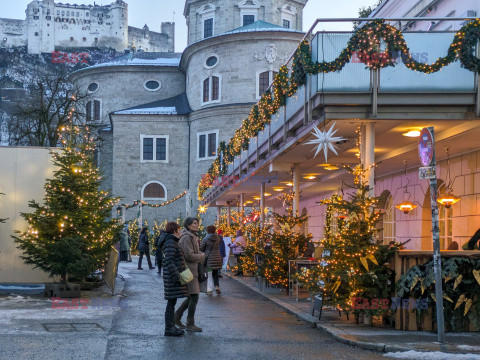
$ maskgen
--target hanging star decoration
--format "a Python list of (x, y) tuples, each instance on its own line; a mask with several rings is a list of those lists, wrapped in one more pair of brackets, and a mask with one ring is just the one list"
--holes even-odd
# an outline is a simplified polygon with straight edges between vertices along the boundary
[(325, 158), (325, 162), (327, 162), (328, 151), (330, 150), (338, 156), (337, 150), (336, 152), (337, 146), (335, 143), (346, 140), (348, 140), (344, 138), (339, 136), (334, 136), (338, 129), (334, 131), (335, 121), (328, 131), (320, 131), (315, 125), (314, 130), (311, 134), (317, 138), (309, 141), (304, 145), (316, 145), (316, 152), (314, 156), (315, 158), (319, 152), (323, 151)]

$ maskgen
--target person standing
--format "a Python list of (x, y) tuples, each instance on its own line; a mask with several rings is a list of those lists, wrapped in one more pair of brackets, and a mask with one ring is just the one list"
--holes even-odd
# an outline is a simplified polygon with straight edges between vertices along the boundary
[(125, 229), (120, 233), (120, 261), (127, 262), (128, 260), (128, 252), (130, 248), (128, 238), (128, 236)]
[(223, 264), (223, 260), (220, 251), (221, 242), (223, 242), (222, 238), (218, 235), (216, 235), (216, 226), (211, 225), (206, 228), (207, 234), (201, 243), (200, 247), (200, 251), (204, 252), (205, 256), (205, 266), (213, 271), (208, 275), (207, 290), (207, 295), (212, 295), (212, 278), (217, 294), (222, 294), (219, 285), (219, 272)]
[[(199, 219), (189, 217), (185, 219), (179, 242), (179, 244), (183, 251), (187, 265), (195, 278), (187, 284), (187, 290), (189, 295), (180, 306), (175, 313), (175, 325), (188, 331), (201, 332), (202, 328), (195, 326), (195, 319), (194, 319), (200, 291), (200, 285), (198, 279), (198, 265), (204, 261), (205, 257), (204, 253), (200, 252), (199, 247), (199, 241), (197, 236), (197, 232), (199, 227)], [(183, 314), (188, 308), (187, 321), (185, 326), (181, 321)]]
[(138, 270), (143, 270), (142, 265), (143, 256), (146, 255), (147, 260), (149, 267), (149, 269), (154, 269), (156, 268), (152, 266), (150, 255), (150, 250), (148, 236), (148, 232), (147, 234), (148, 229), (147, 227), (143, 227), (140, 235), (139, 240), (138, 248), (140, 255), (138, 263)]
[(229, 244), (229, 246), (232, 250), (233, 254), (237, 259), (237, 273), (234, 275), (243, 275), (242, 260), (242, 256), (244, 251), (245, 241), (245, 240), (243, 236), (243, 232), (240, 228), (238, 231), (237, 229), (235, 241), (233, 244)]
[(174, 321), (176, 301), (180, 298), (184, 298), (188, 296), (187, 286), (180, 283), (180, 273), (186, 270), (186, 266), (182, 249), (178, 244), (180, 235), (180, 226), (175, 222), (170, 222), (166, 224), (165, 232), (161, 235), (163, 239), (162, 246), (162, 252), (164, 255), (163, 265), (164, 269), (163, 273), (164, 287), (164, 296), (167, 301), (167, 306), (165, 312), (165, 336), (180, 336), (184, 334), (184, 330), (176, 328)]
[(128, 237), (128, 247), (129, 245), (128, 252), (128, 262), (132, 262), (131, 249), (132, 242), (129, 229), (127, 227), (126, 233)]
[(158, 270), (158, 274), (161, 274), (163, 255), (163, 249), (162, 251), (163, 244), (164, 240), (165, 242), (166, 234), (167, 234), (165, 230), (161, 230), (159, 236), (155, 239), (154, 244), (155, 249), (156, 247), (155, 253), (157, 266)]

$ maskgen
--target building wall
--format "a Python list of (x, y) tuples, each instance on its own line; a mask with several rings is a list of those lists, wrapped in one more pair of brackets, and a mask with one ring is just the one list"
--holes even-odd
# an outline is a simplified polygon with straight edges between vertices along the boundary
[[(72, 75), (72, 81), (74, 81), (82, 93), (87, 92), (89, 84), (95, 82), (99, 85), (98, 89), (95, 93), (89, 94), (88, 100), (93, 100), (97, 99), (101, 101), (101, 123), (106, 125), (110, 124), (109, 114), (112, 112), (176, 96), (185, 92), (185, 76), (178, 68), (174, 67), (150, 66), (107, 66), (105, 67), (93, 68), (78, 72)], [(162, 87), (157, 91), (149, 91), (145, 89), (144, 83), (150, 80), (155, 80), (160, 82)]]
[(0, 19), (0, 47), (5, 48), (19, 47), (23, 46), (27, 46), (27, 42), (26, 29), (27, 25), (25, 20)]
[[(142, 187), (149, 181), (158, 181), (165, 185), (167, 192), (167, 199), (169, 200), (183, 193), (187, 188), (187, 183), (188, 143), (188, 124), (186, 116), (138, 115), (131, 116), (119, 115), (113, 115), (113, 151), (115, 155), (113, 159), (113, 195), (123, 197), (120, 203), (131, 204), (136, 200), (140, 200)], [(153, 162), (147, 163), (141, 163), (140, 159), (141, 147), (140, 134), (151, 135), (168, 135), (168, 163)], [(186, 198), (184, 197), (173, 203), (159, 208), (143, 207), (143, 219), (152, 224), (154, 219), (161, 222), (165, 219), (174, 220), (181, 214), (185, 215), (186, 203)], [(127, 210), (126, 221), (137, 218), (138, 207)], [(145, 200), (156, 205), (162, 201)]]
[[(256, 19), (282, 26), (282, 7), (287, 6), (291, 6), (293, 11), (291, 28), (302, 31), (303, 13), (303, 9), (308, 0), (254, 0), (253, 2), (242, 0), (187, 0), (184, 14), (187, 20), (188, 29), (188, 45), (203, 39), (203, 21), (208, 17), (214, 16), (214, 30), (213, 35), (219, 35), (242, 26), (241, 19), (241, 14), (256, 14)], [(249, 6), (250, 2), (255, 5)]]
[[(200, 43), (190, 46), (183, 55), (181, 67), (185, 69), (187, 81), (187, 95), (192, 109), (196, 110), (213, 106), (244, 103), (257, 103), (258, 76), (260, 72), (271, 70), (277, 71), (286, 61), (296, 48), (302, 37), (302, 33), (280, 32), (261, 32), (234, 34), (206, 40)], [(202, 104), (203, 80), (211, 76), (220, 76), (220, 101), (208, 104)], [(206, 59), (213, 55), (217, 56), (218, 60), (217, 64), (212, 68), (206, 67)], [(273, 47), (276, 54), (273, 61), (269, 61), (266, 56), (266, 52)]]
[(20, 257), (21, 253), (17, 248), (11, 236), (15, 230), (24, 231), (27, 225), (20, 216), (20, 212), (32, 212), (27, 203), (33, 199), (41, 204), (44, 197), (44, 188), (45, 180), (52, 177), (54, 170), (51, 160), (50, 149), (46, 148), (18, 147), (0, 147), (0, 189), (0, 193), (6, 194), (0, 196), (0, 218), (8, 218), (7, 222), (0, 225), (0, 283), (6, 282), (29, 283), (39, 283), (48, 281), (48, 275), (39, 270), (25, 264)]
[[(53, 0), (35, 0), (27, 5), (25, 21), (20, 20), (0, 19), (0, 47), (28, 46), (28, 52), (34, 54), (46, 53), (58, 50), (87, 47), (112, 48), (120, 52), (137, 42), (144, 50), (159, 52), (173, 52), (174, 34), (174, 23), (163, 23), (161, 33), (148, 30), (148, 38), (144, 37), (142, 29), (128, 27), (128, 4), (120, 0), (113, 2), (109, 5), (101, 6), (95, 5), (55, 4)], [(7, 37), (7, 41), (2, 40)]]
[[(460, 1), (452, 0), (441, 0), (439, 1), (425, 0), (420, 1), (416, 0), (389, 0), (372, 15), (375, 17), (414, 17), (418, 16), (427, 17), (476, 17), (480, 12), (480, 0), (464, 0)], [(435, 26), (431, 28), (437, 31), (444, 30), (459, 30), (463, 25), (464, 21), (451, 22), (453, 21), (435, 21)], [(410, 30), (420, 30), (427, 31), (431, 26), (431, 22), (416, 22)], [(473, 10), (475, 14), (467, 13)]]

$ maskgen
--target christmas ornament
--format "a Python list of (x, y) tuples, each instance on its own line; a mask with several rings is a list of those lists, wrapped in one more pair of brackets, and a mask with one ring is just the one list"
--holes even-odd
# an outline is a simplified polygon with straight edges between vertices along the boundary
[(335, 121), (328, 131), (319, 131), (318, 127), (314, 127), (314, 132), (310, 133), (316, 137), (316, 139), (308, 141), (305, 145), (317, 145), (316, 149), (315, 158), (319, 152), (323, 151), (325, 158), (325, 162), (327, 162), (327, 157), (329, 149), (330, 150), (337, 155), (336, 147), (335, 143), (346, 140), (344, 137), (334, 136), (338, 129), (334, 131)]

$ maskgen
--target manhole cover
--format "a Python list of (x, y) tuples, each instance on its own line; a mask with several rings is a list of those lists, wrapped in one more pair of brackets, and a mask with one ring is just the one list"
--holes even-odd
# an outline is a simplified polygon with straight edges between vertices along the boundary
[(47, 332), (80, 332), (101, 331), (105, 330), (98, 324), (93, 323), (46, 323), (42, 324)]

